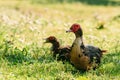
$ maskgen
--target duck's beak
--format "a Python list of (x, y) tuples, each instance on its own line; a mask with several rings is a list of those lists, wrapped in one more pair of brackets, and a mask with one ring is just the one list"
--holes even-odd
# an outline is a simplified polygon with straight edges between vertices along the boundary
[(66, 33), (71, 32), (73, 31), (69, 29), (69, 30), (66, 31)]

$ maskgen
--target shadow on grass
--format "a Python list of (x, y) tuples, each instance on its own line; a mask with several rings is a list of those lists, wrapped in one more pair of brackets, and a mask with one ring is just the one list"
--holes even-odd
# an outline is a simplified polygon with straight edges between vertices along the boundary
[(4, 58), (10, 63), (8, 64), (14, 65), (19, 64), (17, 63), (22, 64), (24, 62), (26, 62), (30, 60), (31, 59), (27, 59), (29, 58), (27, 57), (21, 53), (17, 53), (19, 54), (13, 54), (7, 55), (6, 54)]
[(38, 59), (39, 62), (42, 63), (50, 63), (54, 61), (55, 60), (52, 56), (48, 55), (41, 55)]
[(29, 53), (29, 50), (26, 50), (26, 48), (23, 48), (23, 50), (21, 50), (17, 48), (16, 48), (14, 49), (5, 55), (4, 54), (4, 58), (12, 65), (21, 64), (24, 62), (26, 62), (28, 64), (32, 64), (37, 61), (37, 62), (42, 63), (49, 63), (54, 61), (56, 59), (52, 59), (54, 58), (48, 54), (40, 54), (40, 56), (38, 51), (37, 54), (36, 54), (32, 52)]
[[(10, 63), (7, 64), (12, 65), (22, 64), (23, 62), (27, 62), (27, 64), (32, 64), (35, 59), (33, 59), (30, 55), (24, 54), (24, 50), (25, 49), (21, 50), (17, 48), (16, 48), (11, 51), (9, 52), (11, 53), (7, 53), (2, 57)], [(26, 52), (25, 51), (25, 53), (26, 53)]]
[(3, 59), (7, 61), (8, 63), (8, 65), (14, 65), (26, 63), (27, 64), (33, 64), (34, 62), (47, 63), (53, 62), (54, 59), (49, 54), (45, 54), (48, 53), (48, 49), (44, 49), (44, 48), (37, 47), (37, 45), (33, 45), (23, 48), (22, 50), (16, 47), (14, 49), (14, 44), (12, 42), (8, 41), (4, 41), (3, 44), (0, 44), (1, 48), (0, 46), (0, 55), (1, 59)]
[(8, 65), (13, 65), (22, 64), (23, 62), (27, 62), (28, 64), (32, 63), (32, 60), (35, 60), (31, 57), (30, 52), (29, 54), (27, 48), (23, 48), (22, 50), (16, 47), (14, 47), (14, 45), (12, 41), (10, 41), (4, 40), (2, 44), (0, 44), (1, 48), (0, 46), (0, 55), (1, 59), (3, 59), (8, 62)]

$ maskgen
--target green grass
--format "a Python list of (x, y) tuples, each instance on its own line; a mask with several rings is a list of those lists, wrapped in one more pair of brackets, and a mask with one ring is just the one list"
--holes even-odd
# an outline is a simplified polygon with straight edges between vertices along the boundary
[[(64, 2), (66, 3), (48, 4), (34, 4), (29, 1), (22, 0), (20, 1), (10, 1), (6, 0), (4, 1), (0, 1), (0, 80), (119, 80), (120, 78), (120, 34), (120, 23), (119, 25), (120, 19), (120, 8), (119, 6), (105, 5), (107, 6), (99, 5), (94, 5), (78, 3), (74, 2), (75, 3), (70, 3)], [(72, 45), (72, 43), (75, 37), (73, 33), (68, 34), (64, 31), (70, 28), (70, 26), (74, 23), (79, 23), (83, 29), (84, 33), (84, 40), (85, 44), (91, 44), (107, 50), (107, 53), (103, 55), (102, 62), (100, 66), (97, 70), (93, 71), (94, 70), (87, 71), (89, 72), (82, 73), (77, 70), (67, 62), (64, 65), (60, 60), (59, 62), (54, 59), (53, 59), (52, 55), (50, 51), (50, 44), (43, 44), (43, 38), (45, 38), (51, 35), (52, 35), (56, 36), (59, 40), (62, 46), (68, 45)], [(102, 24), (104, 25), (104, 29), (98, 29)]]

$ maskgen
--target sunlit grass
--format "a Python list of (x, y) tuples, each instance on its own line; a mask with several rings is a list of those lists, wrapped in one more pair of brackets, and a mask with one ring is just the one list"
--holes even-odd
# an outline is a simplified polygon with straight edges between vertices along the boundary
[[(120, 24), (119, 25), (120, 19), (120, 9), (117, 5), (116, 7), (110, 6), (96, 6), (84, 5), (80, 3), (75, 3), (67, 4), (69, 3), (57, 4), (31, 4), (31, 2), (27, 1), (12, 1), (10, 2), (6, 0), (4, 3), (4, 1), (0, 1), (0, 79), (3, 80), (10, 80), (8, 79), (17, 80), (33, 80), (37, 79), (44, 80), (52, 80), (56, 79), (69, 80), (102, 80), (100, 79), (107, 80), (119, 80), (120, 68), (119, 69), (120, 63), (120, 29), (119, 30)], [(83, 73), (80, 72), (73, 67), (68, 63), (63, 64), (61, 61), (57, 62), (52, 56), (50, 52), (50, 44), (43, 44), (43, 38), (45, 38), (51, 35), (53, 35), (57, 37), (60, 42), (62, 46), (68, 45), (72, 45), (72, 43), (75, 37), (72, 33), (69, 34), (65, 32), (73, 23), (77, 23), (81, 24), (81, 26), (84, 32), (84, 40), (85, 44), (91, 44), (99, 47), (103, 49), (107, 50), (107, 53), (103, 55), (103, 57), (101, 65), (96, 71), (90, 70), (89, 72)], [(102, 29), (96, 29), (102, 24), (104, 24), (104, 28)]]

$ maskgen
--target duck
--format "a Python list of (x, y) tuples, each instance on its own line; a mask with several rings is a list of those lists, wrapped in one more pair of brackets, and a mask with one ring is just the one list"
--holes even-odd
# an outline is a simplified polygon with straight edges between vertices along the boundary
[(87, 70), (94, 69), (94, 70), (98, 67), (99, 67), (100, 62), (101, 64), (101, 59), (104, 52), (106, 52), (106, 50), (101, 50), (100, 48), (90, 45), (84, 45), (83, 38), (83, 32), (81, 27), (80, 24), (74, 23), (70, 28), (70, 29), (65, 32), (69, 33), (67, 32), (72, 32), (74, 33), (76, 38), (75, 39), (73, 42), (70, 53), (70, 61), (73, 65), (74, 67), (80, 70), (89, 71)]
[[(56, 57), (59, 62), (60, 60), (64, 62), (67, 61), (69, 61), (70, 57), (69, 53), (70, 55), (70, 51), (71, 47), (70, 46), (66, 46), (62, 47), (61, 48), (60, 43), (55, 36), (50, 36), (44, 39), (46, 41), (43, 43), (51, 43), (52, 44), (51, 51), (53, 54), (53, 56), (55, 59)], [(57, 57), (57, 55), (58, 55), (58, 56)]]

